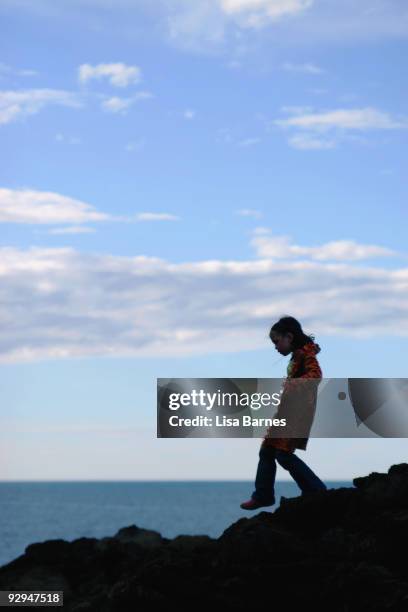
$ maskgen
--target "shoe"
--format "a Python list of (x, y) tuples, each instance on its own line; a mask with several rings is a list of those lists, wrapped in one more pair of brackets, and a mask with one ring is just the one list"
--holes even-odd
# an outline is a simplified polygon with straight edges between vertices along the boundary
[(275, 502), (276, 501), (271, 501), (273, 502), (267, 504), (258, 502), (258, 501), (252, 498), (240, 504), (241, 509), (250, 510), (255, 510), (261, 507), (272, 506)]

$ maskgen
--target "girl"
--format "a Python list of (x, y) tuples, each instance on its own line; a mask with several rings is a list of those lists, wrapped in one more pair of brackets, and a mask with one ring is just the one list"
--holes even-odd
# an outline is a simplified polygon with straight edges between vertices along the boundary
[[(271, 437), (269, 429), (261, 445), (254, 492), (249, 500), (242, 503), (240, 507), (247, 510), (253, 510), (265, 506), (272, 506), (275, 502), (274, 488), (276, 472), (276, 461), (289, 472), (304, 494), (328, 488), (318, 477), (294, 452), (296, 448), (306, 450), (308, 438), (285, 438)], [(322, 378), (322, 372), (315, 355), (322, 349), (314, 341), (314, 337), (305, 334), (299, 322), (293, 317), (285, 316), (272, 326), (269, 336), (277, 351), (284, 356), (292, 354), (287, 370), (287, 376), (281, 401), (282, 406), (284, 395), (290, 388), (296, 386), (296, 382), (291, 379), (300, 378)], [(317, 393), (311, 393), (309, 387), (304, 395), (305, 411), (311, 416), (310, 425), (314, 414)], [(320, 380), (315, 386), (316, 392)]]

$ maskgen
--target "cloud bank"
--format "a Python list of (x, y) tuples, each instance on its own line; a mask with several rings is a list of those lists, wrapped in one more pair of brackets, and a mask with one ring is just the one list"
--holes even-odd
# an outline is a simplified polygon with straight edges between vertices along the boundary
[(92, 80), (96, 80), (107, 79), (110, 84), (115, 87), (125, 88), (130, 85), (139, 83), (142, 77), (141, 70), (138, 66), (130, 66), (123, 63), (111, 63), (92, 65), (86, 63), (79, 66), (78, 71), (78, 78), (80, 83), (84, 84)]
[(173, 263), (158, 258), (142, 256), (131, 257), (81, 253), (71, 248), (32, 248), (24, 250), (10, 247), (0, 249), (1, 302), (0, 307), (3, 333), (0, 339), (0, 361), (6, 363), (80, 357), (169, 356), (227, 352), (264, 348), (271, 321), (286, 313), (299, 317), (307, 331), (319, 334), (337, 334), (361, 337), (408, 334), (408, 268), (390, 269), (354, 263), (364, 258), (389, 254), (383, 247), (340, 241), (313, 247), (302, 247), (264, 234), (270, 243), (254, 244), (261, 253), (274, 247), (263, 259), (243, 261), (208, 260), (199, 262)]
[[(136, 213), (131, 216), (116, 216), (100, 212), (93, 206), (80, 200), (62, 195), (54, 192), (46, 192), (27, 189), (12, 189), (0, 188), (0, 223), (41, 224), (79, 224), (89, 222), (132, 222), (155, 221), (173, 221), (180, 218), (167, 212), (156, 212), (148, 211)], [(67, 229), (55, 230), (51, 233), (87, 233), (93, 230), (88, 228), (71, 227)]]
[(403, 130), (408, 128), (408, 117), (399, 118), (394, 117), (388, 113), (371, 107), (344, 109), (336, 109), (328, 111), (312, 112), (300, 107), (285, 107), (282, 109), (291, 115), (287, 118), (273, 120), (272, 125), (291, 132), (287, 143), (294, 148), (301, 149), (330, 149), (335, 147), (342, 141), (357, 133), (364, 133), (382, 130)]
[(51, 105), (57, 105), (74, 108), (80, 108), (82, 104), (77, 94), (63, 90), (43, 89), (28, 89), (30, 90), (12, 91), (0, 91), (0, 124), (7, 124), (37, 113), (41, 111), (44, 107)]

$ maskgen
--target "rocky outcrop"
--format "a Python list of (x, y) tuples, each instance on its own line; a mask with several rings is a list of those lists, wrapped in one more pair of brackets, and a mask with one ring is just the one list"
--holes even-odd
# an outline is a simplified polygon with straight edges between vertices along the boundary
[(286, 500), (273, 512), (261, 512), (233, 523), (217, 540), (206, 536), (179, 536), (173, 539), (162, 538), (159, 533), (132, 526), (121, 529), (115, 536), (101, 539), (83, 538), (70, 542), (53, 540), (27, 546), (25, 554), (0, 569), (0, 590), (63, 590), (65, 611), (96, 611), (101, 612), (160, 609), (178, 606), (179, 610), (219, 605), (225, 611), (251, 609), (265, 605), (270, 609), (322, 609), (332, 612), (408, 611), (408, 565), (406, 559), (408, 540), (408, 464), (393, 465), (387, 473), (372, 473), (368, 476), (354, 479), (354, 487), (334, 489)]

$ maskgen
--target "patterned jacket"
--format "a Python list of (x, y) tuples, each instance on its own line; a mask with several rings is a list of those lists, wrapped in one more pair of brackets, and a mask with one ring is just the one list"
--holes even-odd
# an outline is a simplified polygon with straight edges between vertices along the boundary
[[(322, 378), (322, 371), (316, 356), (321, 350), (318, 344), (312, 342), (308, 342), (302, 347), (293, 351), (290, 361), (287, 368), (287, 377), (284, 382), (280, 406), (276, 415), (277, 418), (281, 418), (285, 403), (285, 397), (292, 396), (298, 391), (302, 393), (302, 411), (305, 413), (308, 425), (307, 429), (310, 431), (312, 424), (316, 406), (317, 394), (317, 388), (320, 380), (316, 381), (316, 385), (308, 386), (306, 390), (304, 384), (299, 379)], [(302, 450), (306, 450), (308, 438), (283, 438), (275, 437), (271, 437), (271, 428), (268, 428), (267, 433), (264, 438), (262, 443), (262, 447), (267, 447), (271, 446), (285, 451), (292, 452), (297, 448)]]

